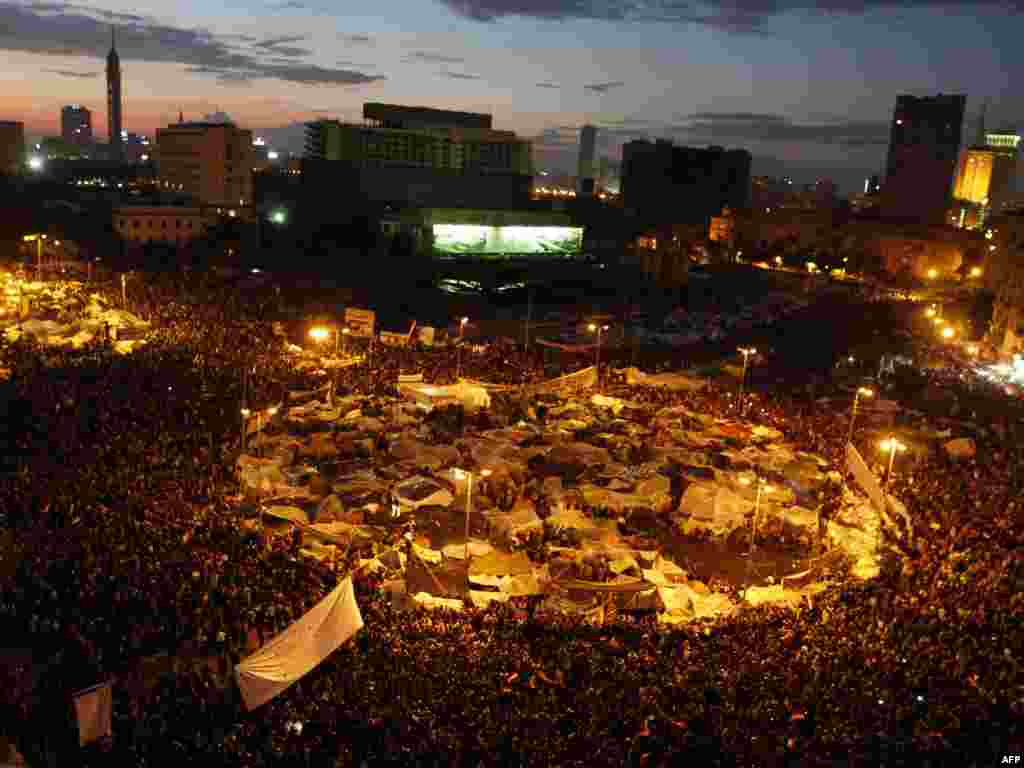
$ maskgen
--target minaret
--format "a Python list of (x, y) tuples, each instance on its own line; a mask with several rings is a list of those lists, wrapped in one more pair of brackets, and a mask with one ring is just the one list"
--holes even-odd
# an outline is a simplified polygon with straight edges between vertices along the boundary
[(116, 50), (114, 37), (115, 33), (114, 27), (111, 27), (111, 48), (108, 54), (106, 70), (107, 82), (108, 130), (108, 141), (113, 159), (119, 162), (123, 159), (121, 74), (119, 58)]

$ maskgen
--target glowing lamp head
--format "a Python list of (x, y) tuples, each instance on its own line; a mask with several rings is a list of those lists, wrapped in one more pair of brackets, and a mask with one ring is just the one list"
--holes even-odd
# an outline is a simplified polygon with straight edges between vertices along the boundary
[(316, 341), (319, 342), (326, 340), (329, 335), (328, 329), (323, 327), (318, 326), (310, 329), (309, 336)]
[(927, 277), (930, 279), (935, 279), (938, 275), (938, 274), (937, 270), (933, 269), (929, 269), (927, 272)]
[(967, 352), (971, 355), (977, 355), (979, 350), (978, 346), (974, 345), (971, 345), (967, 347)]
[(861, 387), (857, 390), (859, 395), (865, 397), (871, 397), (875, 394), (872, 389), (865, 387)]
[(942, 330), (942, 334), (943, 338), (950, 339), (956, 334), (953, 328), (947, 326)]
[(926, 311), (926, 316), (930, 317), (934, 317), (935, 315), (935, 310), (932, 308), (928, 308)]
[(278, 408), (276, 406), (272, 406), (272, 407), (267, 408), (267, 415), (272, 417), (273, 416), (278, 412)]
[(900, 452), (906, 449), (906, 446), (904, 445), (894, 437), (890, 437), (880, 442), (879, 447), (880, 445), (881, 450), (891, 452)]
[(33, 156), (29, 158), (28, 163), (30, 170), (34, 171), (38, 171), (42, 170), (43, 166), (43, 159), (39, 156)]
[(241, 411), (241, 415), (244, 417), (248, 418), (251, 414), (251, 413), (250, 409), (246, 408), (242, 408)]
[(982, 276), (982, 269), (979, 267), (973, 267), (969, 273), (972, 278), (976, 278)]
[(482, 469), (480, 472), (481, 477), (487, 477), (491, 475), (492, 474), (492, 470), (488, 469)]
[(342, 333), (344, 335), (348, 335), (351, 333), (351, 329), (347, 327), (343, 328)]

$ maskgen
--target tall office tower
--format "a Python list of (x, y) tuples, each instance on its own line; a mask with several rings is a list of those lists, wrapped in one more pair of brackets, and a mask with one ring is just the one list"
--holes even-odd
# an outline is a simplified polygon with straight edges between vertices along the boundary
[(122, 90), (121, 72), (119, 58), (115, 46), (114, 31), (112, 27), (111, 32), (112, 45), (107, 57), (106, 75), (107, 81), (108, 139), (113, 160), (119, 161), (123, 159)]
[(166, 190), (182, 192), (205, 204), (220, 205), (229, 208), (251, 206), (253, 202), (253, 164), (252, 131), (238, 128), (230, 123), (177, 123), (156, 131), (156, 158), (159, 182)]
[(0, 121), (0, 175), (16, 175), (23, 169), (25, 147), (24, 130), (24, 124), (19, 121)]
[(594, 191), (596, 135), (596, 127), (589, 125), (585, 125), (580, 129), (577, 180), (577, 194), (582, 197), (590, 197), (594, 195)]
[(647, 225), (708, 223), (711, 217), (719, 216), (724, 207), (736, 210), (746, 208), (751, 200), (751, 154), (745, 150), (726, 150), (721, 147), (695, 148), (674, 146), (671, 141), (660, 139), (653, 143), (643, 140), (631, 141), (624, 145), (621, 173), (621, 192), (625, 207), (636, 212)]
[(885, 179), (882, 195), (882, 213), (886, 218), (936, 225), (945, 223), (951, 200), (952, 184), (960, 148), (966, 95), (939, 95), (932, 97), (899, 96), (893, 116)]
[(61, 113), (61, 138), (67, 144), (81, 146), (90, 144), (93, 140), (91, 116), (90, 110), (78, 104), (63, 106)]

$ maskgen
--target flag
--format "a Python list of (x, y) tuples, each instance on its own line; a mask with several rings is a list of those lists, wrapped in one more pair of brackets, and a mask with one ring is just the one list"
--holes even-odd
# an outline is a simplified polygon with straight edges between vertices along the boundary
[(352, 581), (348, 578), (303, 616), (271, 640), (258, 651), (241, 662), (235, 669), (235, 674), (246, 708), (251, 711), (265, 703), (289, 687), (312, 670), (325, 658), (356, 633), (364, 624), (355, 598)]
[(79, 730), (80, 745), (84, 746), (88, 744), (110, 736), (112, 732), (111, 719), (112, 697), (112, 690), (110, 682), (105, 682), (73, 694), (73, 698)]

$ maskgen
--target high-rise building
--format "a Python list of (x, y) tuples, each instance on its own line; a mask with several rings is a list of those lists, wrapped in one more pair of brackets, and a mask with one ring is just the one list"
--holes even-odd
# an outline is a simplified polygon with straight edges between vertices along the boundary
[(206, 205), (221, 205), (232, 208), (252, 205), (252, 131), (241, 129), (230, 123), (193, 123), (185, 122), (171, 125), (164, 129), (158, 129), (155, 144), (158, 181), (164, 189), (186, 194)]
[(596, 139), (597, 131), (593, 125), (585, 125), (580, 129), (577, 177), (577, 195), (591, 197), (594, 193)]
[(882, 214), (888, 218), (937, 225), (944, 223), (950, 206), (953, 179), (960, 148), (966, 95), (939, 95), (932, 97), (899, 96), (893, 116), (884, 187), (882, 193)]
[(91, 144), (93, 139), (91, 111), (85, 107), (77, 104), (63, 106), (61, 113), (61, 138), (67, 144), (81, 146)]
[(364, 105), (362, 124), (343, 123), (332, 119), (307, 123), (303, 167), (304, 182), (312, 195), (321, 195), (326, 188), (344, 189), (364, 202), (385, 202), (403, 205), (447, 207), (477, 206), (482, 208), (512, 206), (529, 200), (533, 174), (531, 142), (518, 138), (513, 132), (493, 130), (491, 115), (371, 103)]
[(635, 140), (623, 146), (621, 191), (624, 207), (634, 210), (642, 220), (651, 225), (692, 223), (707, 226), (711, 217), (719, 215), (723, 208), (742, 209), (748, 207), (751, 190), (751, 154), (745, 150), (727, 150), (718, 146), (705, 149), (675, 146), (668, 140), (659, 140), (653, 143), (645, 140)]
[(107, 57), (106, 72), (107, 83), (108, 139), (112, 159), (119, 161), (123, 158), (123, 142), (122, 85), (120, 64), (115, 45), (114, 32), (112, 27), (111, 34), (111, 47)]
[(962, 228), (981, 228), (990, 214), (1000, 212), (1009, 200), (1012, 193), (1017, 163), (1017, 148), (1020, 138), (1015, 131), (1005, 130), (990, 132), (985, 130), (982, 116), (978, 130), (978, 142), (963, 153), (954, 190), (956, 204), (953, 214), (953, 221)]
[(19, 173), (23, 168), (25, 147), (24, 134), (24, 123), (17, 121), (0, 121), (0, 175), (14, 175)]

